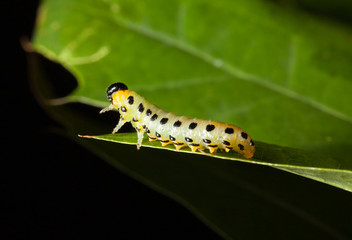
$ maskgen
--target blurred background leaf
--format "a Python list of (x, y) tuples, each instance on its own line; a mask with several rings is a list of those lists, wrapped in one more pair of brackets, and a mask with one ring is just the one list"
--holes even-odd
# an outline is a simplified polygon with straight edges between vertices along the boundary
[[(106, 87), (113, 82), (122, 81), (149, 100), (163, 108), (181, 115), (217, 120), (236, 124), (248, 131), (255, 140), (278, 145), (318, 152), (335, 159), (340, 169), (352, 169), (350, 160), (351, 150), (352, 117), (351, 74), (352, 51), (351, 29), (339, 23), (310, 15), (298, 9), (286, 7), (267, 1), (149, 1), (78, 1), (44, 1), (39, 12), (38, 25), (33, 41), (34, 48), (42, 54), (66, 67), (78, 79), (78, 86), (69, 96), (53, 101), (59, 103), (76, 101), (99, 107), (106, 106), (105, 93)], [(334, 206), (344, 208), (345, 215), (340, 219), (323, 211), (329, 202), (321, 208), (307, 204), (310, 187), (299, 190), (303, 200), (299, 208), (275, 191), (269, 192), (268, 187), (278, 180), (268, 178), (268, 172), (262, 168), (258, 171), (243, 171), (255, 178), (249, 185), (247, 177), (237, 172), (240, 164), (192, 156), (172, 155), (177, 161), (173, 162), (169, 155), (152, 150), (146, 154), (135, 152), (135, 148), (85, 142), (89, 147), (116, 166), (149, 185), (182, 202), (223, 236), (232, 237), (241, 236), (265, 221), (261, 231), (251, 232), (255, 237), (264, 235), (282, 237), (288, 230), (294, 240), (290, 226), (302, 225), (301, 231), (296, 232), (297, 237), (314, 225), (316, 229), (310, 234), (324, 237), (326, 233), (333, 238), (351, 237), (351, 206), (345, 205)], [(79, 126), (70, 121), (79, 121), (79, 115), (59, 114), (61, 121), (67, 123), (71, 132), (88, 133), (94, 124), (79, 131)], [(237, 197), (247, 195), (232, 185), (236, 175), (244, 192), (257, 192), (246, 200)], [(259, 199), (264, 199), (274, 206), (288, 211), (277, 211), (259, 203), (256, 208), (250, 208)], [(287, 194), (292, 188), (285, 177), (274, 171), (282, 181), (281, 190)], [(247, 211), (252, 210), (244, 224), (237, 225), (244, 216), (234, 204)], [(264, 179), (266, 185), (258, 194), (258, 187)], [(255, 217), (259, 217), (257, 223), (247, 224)], [(270, 222), (266, 217), (278, 213)], [(256, 215), (265, 209), (263, 216)], [(171, 173), (179, 168), (179, 174)], [(275, 227), (280, 222), (280, 231)], [(281, 219), (289, 219), (285, 224)], [(187, 182), (195, 182), (187, 186)]]

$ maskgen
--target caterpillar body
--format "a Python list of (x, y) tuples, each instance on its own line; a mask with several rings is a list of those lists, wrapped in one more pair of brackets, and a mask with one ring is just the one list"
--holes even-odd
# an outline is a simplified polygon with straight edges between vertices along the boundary
[(137, 145), (138, 150), (142, 144), (144, 133), (147, 133), (149, 140), (154, 141), (159, 140), (163, 146), (173, 144), (178, 150), (185, 146), (191, 147), (192, 152), (199, 151), (204, 153), (204, 149), (208, 149), (210, 153), (214, 153), (219, 149), (223, 149), (227, 152), (233, 150), (241, 154), (246, 158), (250, 158), (254, 155), (255, 149), (254, 143), (250, 136), (245, 131), (238, 127), (230, 124), (215, 121), (193, 118), (193, 119), (183, 116), (178, 116), (172, 113), (166, 111), (149, 102), (135, 92), (131, 90), (123, 83), (114, 83), (107, 88), (107, 97), (111, 104), (107, 107), (101, 110), (100, 113), (112, 110), (118, 110), (120, 114), (120, 119), (116, 127), (114, 128), (112, 133), (116, 133), (126, 122), (131, 122), (137, 133), (138, 138)]

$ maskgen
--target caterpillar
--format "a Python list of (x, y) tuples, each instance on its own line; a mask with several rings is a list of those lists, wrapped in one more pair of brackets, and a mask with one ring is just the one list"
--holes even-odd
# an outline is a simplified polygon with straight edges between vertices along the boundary
[(208, 149), (211, 154), (216, 152), (219, 149), (223, 149), (227, 152), (233, 150), (246, 158), (250, 158), (254, 155), (255, 149), (254, 143), (251, 137), (245, 131), (238, 127), (230, 124), (215, 121), (193, 118), (193, 119), (183, 116), (178, 116), (172, 113), (166, 111), (149, 102), (135, 92), (129, 89), (125, 84), (119, 82), (111, 85), (107, 88), (107, 97), (111, 104), (107, 107), (102, 109), (100, 113), (112, 110), (117, 110), (120, 114), (119, 122), (113, 130), (113, 134), (117, 132), (126, 122), (131, 122), (133, 127), (136, 129), (138, 138), (137, 143), (137, 149), (140, 149), (145, 132), (150, 141), (154, 141), (159, 140), (163, 146), (173, 144), (178, 150), (186, 146), (190, 147), (193, 152), (198, 151), (204, 153), (204, 149)]

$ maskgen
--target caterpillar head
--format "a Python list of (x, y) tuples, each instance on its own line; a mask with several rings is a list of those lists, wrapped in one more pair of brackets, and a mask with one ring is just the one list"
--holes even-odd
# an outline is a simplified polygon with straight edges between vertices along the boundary
[(128, 89), (128, 87), (124, 84), (119, 82), (117, 83), (111, 84), (107, 89), (107, 97), (110, 102), (114, 101), (113, 100), (113, 94), (119, 91), (129, 90)]

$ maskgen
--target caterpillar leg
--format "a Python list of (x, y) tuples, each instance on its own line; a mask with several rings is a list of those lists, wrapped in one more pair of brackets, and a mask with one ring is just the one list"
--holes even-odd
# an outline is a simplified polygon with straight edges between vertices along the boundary
[[(120, 118), (119, 122), (114, 129), (113, 128), (112, 134), (115, 134), (126, 122), (121, 115)], [(104, 113), (108, 111), (110, 111), (114, 109), (114, 107), (111, 103), (110, 105), (104, 108), (99, 112), (100, 114)]]
[(112, 104), (110, 104), (110, 105), (102, 109), (99, 113), (101, 114), (105, 112), (113, 110), (114, 108)]
[(159, 141), (161, 142), (161, 144), (163, 147), (168, 145), (173, 143), (171, 141), (166, 139), (167, 140), (163, 139)]
[(211, 154), (216, 153), (216, 152), (218, 148), (219, 147), (209, 147), (209, 149), (208, 147), (209, 151)]
[(138, 139), (137, 142), (137, 150), (139, 150), (142, 145), (142, 143), (144, 135), (144, 129), (141, 127), (136, 127)]
[(157, 139), (157, 138), (153, 136), (148, 134), (148, 137), (149, 141), (156, 141)]
[(180, 150), (182, 147), (186, 146), (184, 143), (180, 142), (181, 143), (177, 142), (175, 142), (173, 143), (176, 149), (176, 150)]
[(118, 131), (126, 122), (121, 115), (119, 122), (114, 129), (113, 128), (112, 134), (115, 134), (117, 131), (118, 133)]
[(196, 152), (198, 149), (201, 153), (204, 149), (203, 148), (198, 145), (200, 144), (196, 144), (196, 146), (194, 143), (193, 145), (189, 145), (190, 149), (191, 147), (192, 152)]

